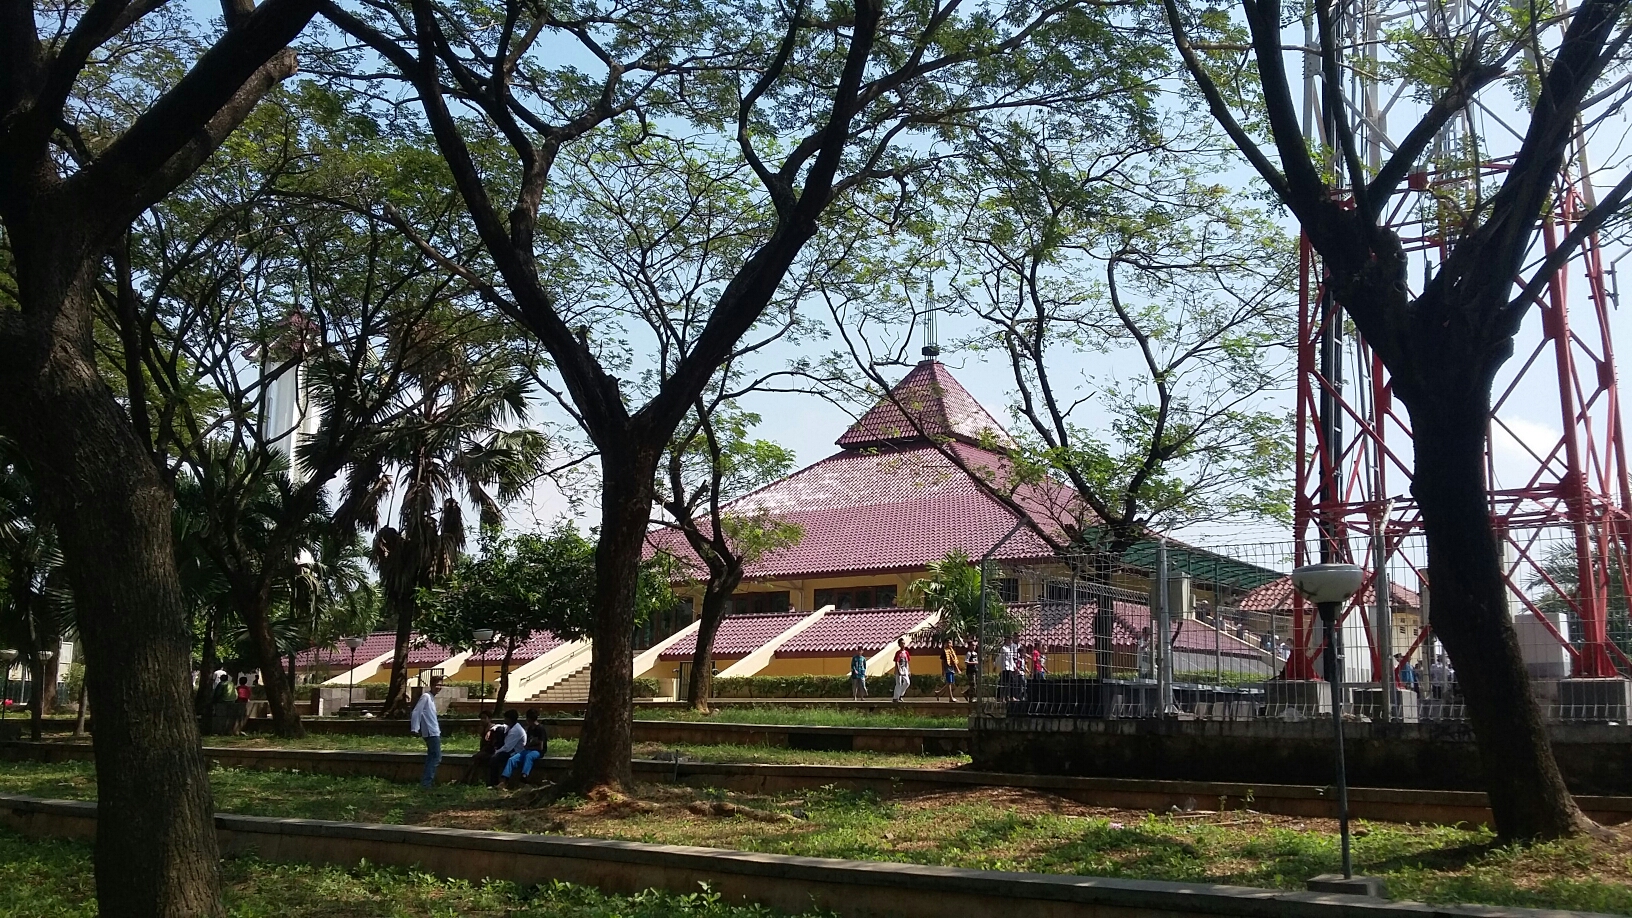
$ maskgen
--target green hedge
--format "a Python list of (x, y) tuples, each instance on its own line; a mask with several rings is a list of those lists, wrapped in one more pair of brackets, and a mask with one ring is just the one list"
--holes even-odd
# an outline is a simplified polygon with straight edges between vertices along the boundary
[(659, 680), (650, 678), (636, 678), (633, 682), (633, 698), (650, 698), (659, 696), (662, 691), (659, 684)]
[[(715, 679), (713, 698), (847, 698), (851, 696), (849, 678), (844, 676), (791, 675), (787, 676), (761, 676)], [(908, 695), (913, 696), (930, 696), (945, 683), (942, 677), (931, 675), (912, 675)], [(893, 675), (867, 677), (867, 689), (869, 697), (892, 697), (896, 680)]]

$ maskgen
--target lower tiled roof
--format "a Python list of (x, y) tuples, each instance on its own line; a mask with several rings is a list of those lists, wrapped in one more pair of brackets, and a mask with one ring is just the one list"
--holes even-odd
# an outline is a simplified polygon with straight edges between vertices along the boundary
[[(296, 668), (307, 669), (319, 664), (338, 665), (348, 668), (353, 652), (341, 640), (329, 646), (305, 650), (296, 654)], [(395, 642), (395, 631), (382, 631), (368, 634), (355, 653), (355, 659), (361, 664), (393, 649)]]
[(455, 655), (456, 651), (446, 646), (429, 642), (420, 644), (416, 641), (410, 648), (407, 657), (407, 666), (431, 666), (442, 662)]
[[(1021, 644), (1041, 644), (1051, 653), (1069, 652), (1072, 647), (1072, 628), (1073, 610), (1068, 602), (1012, 604), (1010, 610), (1025, 623), (1020, 636)], [(1198, 620), (1174, 617), (1170, 623), (1173, 630), (1173, 648), (1178, 651), (1208, 653), (1216, 651), (1223, 656), (1257, 658), (1263, 655), (1257, 647)], [(1112, 644), (1119, 653), (1137, 651), (1141, 637), (1148, 637), (1152, 624), (1152, 616), (1146, 604), (1120, 599), (1113, 602)], [(1075, 646), (1085, 651), (1094, 648), (1096, 608), (1091, 602), (1084, 602), (1075, 608), (1076, 632)]]
[[(535, 633), (526, 641), (518, 645), (512, 655), (512, 665), (535, 660), (564, 643), (562, 639), (550, 632), (543, 631)], [(480, 653), (474, 653), (466, 659), (467, 665), (483, 663), (496, 664), (503, 662), (505, 653), (502, 639), (492, 647)]]
[[(806, 617), (806, 613), (779, 613), (768, 615), (745, 615), (727, 616), (722, 622), (711, 649), (713, 653), (723, 655), (746, 655), (760, 648)], [(697, 631), (693, 630), (661, 653), (658, 659), (669, 661), (690, 659), (695, 652)]]
[(892, 643), (923, 621), (928, 613), (920, 608), (882, 608), (878, 609), (834, 611), (829, 613), (781, 646), (775, 655), (779, 657), (849, 655), (860, 645), (869, 657)]
[[(1285, 576), (1249, 591), (1236, 605), (1240, 610), (1249, 612), (1290, 611), (1293, 607), (1293, 587), (1291, 577)], [(1388, 587), (1392, 605), (1413, 610), (1421, 610), (1421, 594), (1398, 583), (1391, 582)], [(1361, 593), (1358, 602), (1361, 607), (1375, 606), (1375, 586), (1369, 583)]]

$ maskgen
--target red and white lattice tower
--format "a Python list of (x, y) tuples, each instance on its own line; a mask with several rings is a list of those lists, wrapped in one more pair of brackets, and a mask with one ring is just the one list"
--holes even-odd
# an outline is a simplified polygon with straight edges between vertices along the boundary
[[(1606, 260), (1595, 235), (1550, 279), (1528, 316), (1516, 350), (1495, 386), (1486, 469), (1492, 519), (1504, 542), (1512, 609), (1533, 628), (1544, 629), (1567, 653), (1570, 676), (1589, 678), (1632, 673), (1632, 663), (1606, 635), (1610, 578), (1629, 568), (1620, 562), (1632, 547), (1632, 501), (1609, 321), (1612, 295), (1606, 284)], [(1324, 289), (1319, 258), (1305, 242), (1301, 259), (1297, 401), (1296, 564), (1348, 560), (1366, 567), (1368, 580), (1345, 616), (1354, 616), (1380, 565), (1399, 579), (1403, 570), (1425, 585), (1419, 512), (1410, 493), (1413, 459), (1409, 418), (1393, 397), (1387, 372), (1362, 339), (1352, 334)], [(1433, 168), (1413, 176), (1385, 215), (1411, 255), (1413, 286), (1437, 268), (1449, 245), (1438, 218), (1447, 202), (1501, 176), (1507, 161), (1481, 156), (1478, 167), (1456, 166), (1479, 123), (1483, 150), (1502, 134), (1517, 145), (1508, 124), (1524, 124), (1478, 100), (1440, 136)], [(1464, 4), (1419, 0), (1380, 6), (1381, 0), (1348, 0), (1337, 23), (1348, 79), (1349, 120), (1374, 170), (1389, 150), (1388, 115), (1409, 94), (1378, 80), (1383, 24), (1409, 18), (1417, 27), (1454, 35), (1469, 15)], [(1552, 209), (1540, 220), (1532, 267), (1558, 244), (1595, 200), (1583, 141), (1560, 180)], [(1322, 642), (1310, 607), (1294, 607), (1293, 654), (1286, 667), (1286, 678), (1313, 678)], [(1332, 114), (1322, 111), (1318, 59), (1305, 55), (1304, 118), (1309, 141), (1328, 149)], [(1566, 635), (1536, 607), (1536, 593), (1557, 593), (1572, 605), (1578, 633)], [(1542, 551), (1562, 544), (1573, 549), (1576, 583), (1557, 584), (1543, 569)], [(1375, 634), (1370, 614), (1359, 614), (1371, 652), (1372, 680), (1382, 680), (1389, 637)], [(1537, 424), (1520, 421), (1518, 406), (1533, 420), (1544, 397), (1557, 434), (1555, 442), (1537, 442)], [(1308, 23), (1304, 48), (1316, 47), (1317, 35)], [(1506, 444), (1498, 470), (1496, 443)], [(1530, 278), (1516, 278), (1515, 295)]]

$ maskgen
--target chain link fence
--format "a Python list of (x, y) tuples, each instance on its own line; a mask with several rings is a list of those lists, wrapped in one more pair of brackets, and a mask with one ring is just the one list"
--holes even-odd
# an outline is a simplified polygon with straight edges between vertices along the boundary
[[(1200, 547), (1154, 541), (1133, 546), (1119, 558), (1078, 556), (1038, 565), (985, 568), (984, 587), (1001, 598), (979, 627), (980, 675), (975, 693), (982, 716), (1300, 720), (1332, 716), (1327, 668), (1337, 665), (1327, 647), (1326, 631), (1316, 610), (1295, 595), (1290, 576), (1299, 555), (1293, 542)], [(1583, 595), (1575, 538), (1566, 530), (1532, 532), (1505, 549), (1511, 613), (1543, 716), (1556, 721), (1627, 723), (1628, 693), (1626, 679), (1576, 679), (1592, 639), (1583, 621), (1600, 616), (1605, 621), (1607, 650), (1622, 678), (1632, 672), (1632, 630), (1619, 563), (1586, 566), (1597, 596)], [(1348, 557), (1365, 569), (1363, 587), (1338, 613), (1345, 714), (1358, 719), (1412, 722), (1465, 720), (1466, 712), (1454, 665), (1433, 635), (1426, 591), (1426, 552), (1419, 533), (1389, 541), (1387, 552), (1366, 544), (1349, 545)], [(1583, 608), (1591, 601), (1604, 611), (1597, 616)], [(1302, 557), (1321, 560), (1313, 549)]]

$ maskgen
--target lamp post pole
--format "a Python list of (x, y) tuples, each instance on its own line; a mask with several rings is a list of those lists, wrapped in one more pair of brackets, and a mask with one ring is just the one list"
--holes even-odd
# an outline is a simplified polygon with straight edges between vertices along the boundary
[[(485, 698), (487, 687), (485, 677), (485, 655), (487, 647), (482, 645), (489, 645), (496, 633), (491, 629), (475, 629), (472, 634), (477, 645), (483, 648), (478, 652), (481, 676), (481, 690)], [(492, 713), (496, 716), (496, 707)]]
[(1352, 564), (1322, 563), (1298, 568), (1292, 573), (1293, 584), (1300, 594), (1316, 606), (1326, 629), (1325, 673), (1332, 695), (1332, 711), (1335, 746), (1335, 764), (1341, 844), (1342, 878), (1346, 881), (1353, 879), (1346, 768), (1344, 750), (1344, 658), (1338, 616), (1339, 607), (1358, 591), (1364, 575), (1360, 568)]
[(1334, 728), (1337, 789), (1340, 827), (1342, 871), (1345, 879), (1352, 878), (1351, 842), (1344, 742), (1344, 659), (1341, 630), (1337, 625), (1336, 619), (1339, 602), (1322, 602), (1317, 605), (1326, 630), (1326, 670), (1332, 693), (1332, 708)]

